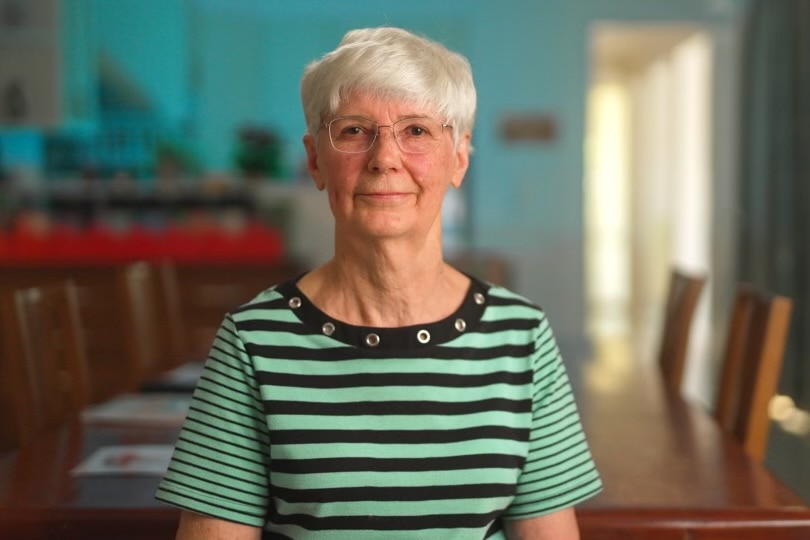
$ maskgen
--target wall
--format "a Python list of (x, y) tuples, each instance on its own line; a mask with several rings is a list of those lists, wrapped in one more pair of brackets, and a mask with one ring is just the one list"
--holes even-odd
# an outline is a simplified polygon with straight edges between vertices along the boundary
[[(586, 92), (589, 81), (588, 51), (589, 27), (598, 21), (689, 22), (704, 25), (713, 36), (722, 36), (722, 46), (728, 43), (727, 34), (736, 32), (740, 13), (747, 2), (728, 0), (686, 0), (675, 2), (664, 0), (579, 0), (563, 2), (509, 2), (515, 9), (505, 9), (504, 3), (479, 2), (473, 55), (481, 96), (478, 132), (478, 150), (472, 182), (472, 208), (475, 246), (504, 251), (518, 266), (516, 288), (546, 307), (564, 348), (580, 358), (586, 354), (584, 332), (582, 179)], [(560, 136), (552, 145), (506, 147), (496, 138), (496, 124), (501, 113), (514, 109), (549, 111), (558, 117)], [(721, 137), (725, 138), (734, 132), (729, 127), (731, 110), (719, 108), (713, 120)], [(726, 155), (716, 165), (716, 180), (727, 183), (733, 173), (726, 164), (731, 157)], [(722, 49), (717, 69), (729, 70), (723, 60), (734, 59), (727, 47)], [(728, 91), (728, 82), (721, 80), (719, 86)], [(729, 92), (724, 107), (733, 101)]]
[[(706, 23), (712, 31), (725, 32), (734, 25), (745, 0), (501, 0), (435, 0), (334, 2), (330, 0), (299, 2), (269, 2), (257, 0), (137, 0), (109, 2), (95, 1), (94, 9), (106, 12), (96, 22), (105, 26), (103, 43), (134, 72), (168, 116), (182, 117), (187, 106), (200, 155), (211, 169), (229, 167), (235, 127), (246, 121), (267, 124), (278, 130), (290, 150), (286, 170), (294, 175), (300, 166), (303, 123), (298, 96), (298, 80), (305, 63), (333, 47), (346, 29), (359, 26), (388, 24), (405, 26), (439, 40), (469, 56), (479, 89), (479, 106), (471, 170), (464, 188), (470, 207), (473, 247), (504, 253), (514, 266), (514, 288), (545, 307), (566, 355), (579, 358), (587, 351), (584, 333), (582, 177), (585, 99), (588, 82), (588, 27), (599, 20), (684, 21)], [(560, 127), (557, 138), (546, 144), (505, 144), (497, 135), (502, 114), (522, 111), (550, 113)], [(157, 32), (169, 45), (141, 47)], [(126, 41), (115, 50), (112, 45), (120, 31)], [(187, 89), (188, 101), (179, 95)], [(161, 15), (152, 12), (159, 4)]]
[(175, 0), (158, 2), (154, 0), (117, 0), (110, 2), (95, 0), (89, 13), (97, 50), (115, 60), (123, 73), (129, 74), (142, 92), (156, 107), (162, 119), (169, 123), (181, 123), (187, 120), (189, 113), (188, 50), (187, 25), (184, 6), (188, 3)]

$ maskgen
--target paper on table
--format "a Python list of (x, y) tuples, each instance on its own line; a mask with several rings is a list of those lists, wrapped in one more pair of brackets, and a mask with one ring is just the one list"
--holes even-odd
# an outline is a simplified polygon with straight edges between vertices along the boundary
[(102, 403), (87, 408), (82, 411), (82, 420), (97, 422), (160, 424), (179, 425), (185, 419), (191, 399), (191, 393), (147, 393), (143, 394), (124, 394)]
[(78, 475), (162, 475), (166, 472), (173, 450), (173, 445), (123, 445), (119, 446), (107, 446), (99, 448), (73, 469), (70, 474)]

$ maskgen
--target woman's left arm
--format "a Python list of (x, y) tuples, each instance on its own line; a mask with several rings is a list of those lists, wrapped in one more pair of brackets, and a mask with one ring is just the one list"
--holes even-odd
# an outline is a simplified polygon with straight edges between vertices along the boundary
[(531, 518), (515, 520), (503, 519), (507, 539), (512, 540), (579, 540), (580, 536), (574, 507), (571, 507), (548, 514)]

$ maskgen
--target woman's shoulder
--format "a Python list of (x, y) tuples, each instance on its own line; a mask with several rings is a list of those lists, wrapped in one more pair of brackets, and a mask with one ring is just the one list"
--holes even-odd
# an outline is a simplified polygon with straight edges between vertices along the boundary
[(253, 297), (237, 306), (231, 312), (232, 315), (246, 312), (257, 309), (268, 309), (279, 308), (287, 305), (285, 299), (290, 296), (290, 291), (295, 288), (295, 283), (301, 276), (296, 276), (287, 280), (274, 284), (270, 284), (265, 288), (259, 291), (253, 293)]
[(499, 284), (473, 278), (473, 280), (479, 283), (486, 291), (487, 296), (491, 299), (493, 305), (512, 306), (535, 311), (541, 314), (545, 313), (543, 309), (539, 304), (525, 296), (504, 285)]

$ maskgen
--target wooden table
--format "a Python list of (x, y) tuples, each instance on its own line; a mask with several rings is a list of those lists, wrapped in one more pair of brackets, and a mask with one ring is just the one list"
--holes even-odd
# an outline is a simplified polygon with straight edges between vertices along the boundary
[[(583, 540), (693, 539), (708, 540), (810, 540), (810, 511), (799, 498), (762, 466), (747, 459), (739, 446), (723, 434), (703, 408), (665, 395), (655, 371), (645, 371), (633, 362), (607, 366), (594, 362), (570, 369), (585, 429), (605, 485), (605, 491), (578, 508)], [(109, 444), (174, 443), (177, 426), (145, 428), (77, 424), (47, 435), (24, 451), (0, 457), (0, 538), (4, 540), (83, 539), (128, 540), (174, 538), (178, 511), (158, 504), (153, 498), (159, 479), (155, 477), (73, 477), (68, 472), (94, 449)]]
[(750, 460), (737, 442), (724, 433), (704, 407), (665, 392), (663, 383), (655, 366), (643, 366), (624, 355), (607, 362), (595, 361), (586, 364), (571, 374), (584, 427), (605, 486), (603, 492), (579, 506), (578, 513), (583, 540), (623, 539), (688, 540), (810, 540), (810, 508), (763, 465)]
[(153, 500), (159, 479), (155, 476), (73, 476), (69, 472), (94, 450), (107, 445), (144, 444), (174, 444), (179, 425), (145, 426), (119, 426), (100, 424), (84, 424), (79, 419), (71, 425), (47, 434), (25, 449), (0, 458), (0, 540), (65, 540), (82, 539), (129, 540), (144, 539), (157, 540), (174, 538), (179, 512)]

